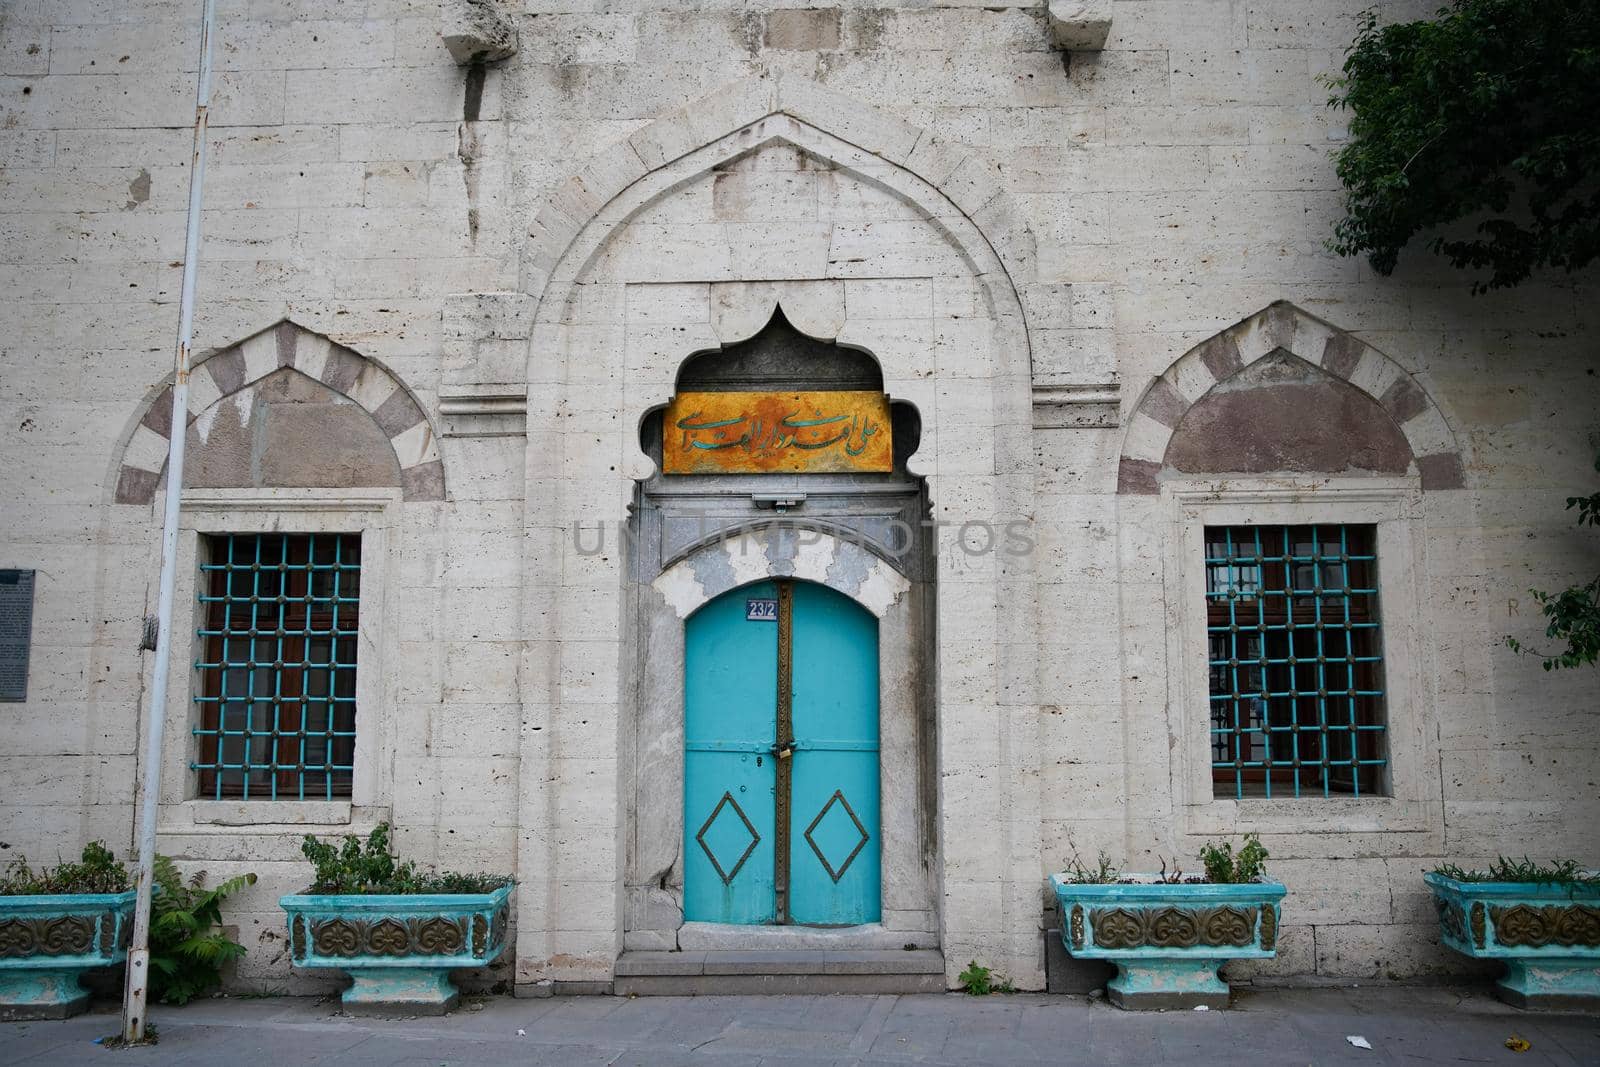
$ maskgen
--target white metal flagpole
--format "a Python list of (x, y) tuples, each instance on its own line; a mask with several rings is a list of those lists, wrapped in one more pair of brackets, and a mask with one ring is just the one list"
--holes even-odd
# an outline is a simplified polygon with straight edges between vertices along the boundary
[(123, 1038), (130, 1042), (144, 1039), (149, 971), (149, 935), (161, 762), (172, 639), (174, 586), (187, 424), (193, 309), (200, 241), (215, 0), (203, 0), (199, 67), (185, 249), (180, 299), (180, 319), (175, 359), (170, 440), (165, 498), (154, 673), (144, 759), (139, 768), (143, 771), (138, 848), (137, 892), (131, 943), (128, 955), (123, 1010)]

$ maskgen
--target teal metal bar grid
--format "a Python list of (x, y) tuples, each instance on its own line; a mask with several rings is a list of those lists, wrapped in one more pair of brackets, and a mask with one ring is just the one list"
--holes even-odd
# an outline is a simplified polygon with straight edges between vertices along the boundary
[(1380, 793), (1385, 759), (1381, 639), (1374, 526), (1324, 524), (1320, 525), (1207, 527), (1205, 563), (1213, 777), (1217, 793), (1235, 796), (1372, 795)]
[(252, 799), (327, 799), (349, 795), (353, 766), (357, 632), (359, 620), (360, 535), (331, 534), (236, 534), (207, 536), (198, 595), (202, 625), (198, 630), (200, 691), (193, 699), (199, 708), (198, 757), (190, 767), (200, 775), (200, 796)]

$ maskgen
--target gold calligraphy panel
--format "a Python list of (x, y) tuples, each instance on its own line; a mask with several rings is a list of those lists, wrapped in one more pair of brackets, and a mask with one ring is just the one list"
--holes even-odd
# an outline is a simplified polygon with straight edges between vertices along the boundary
[(888, 401), (884, 393), (868, 391), (815, 391), (807, 392), (690, 392), (677, 394), (669, 404), (663, 426), (663, 471), (668, 474), (718, 473), (891, 472), (893, 457)]

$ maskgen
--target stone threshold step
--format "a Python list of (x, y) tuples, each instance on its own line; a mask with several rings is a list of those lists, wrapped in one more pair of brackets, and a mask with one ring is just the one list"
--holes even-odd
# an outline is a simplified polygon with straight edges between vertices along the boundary
[(625, 951), (616, 963), (616, 977), (636, 977), (696, 975), (821, 975), (944, 974), (944, 956), (937, 950), (866, 950), (827, 949), (823, 950), (763, 950)]
[(618, 977), (612, 985), (616, 996), (692, 996), (841, 995), (900, 995), (946, 993), (943, 975), (916, 974), (758, 974), (754, 975), (677, 975)]
[(935, 950), (708, 950), (678, 952), (636, 951), (624, 953), (617, 962), (614, 992), (620, 996), (637, 995), (904, 994), (944, 992), (945, 984), (943, 955)]

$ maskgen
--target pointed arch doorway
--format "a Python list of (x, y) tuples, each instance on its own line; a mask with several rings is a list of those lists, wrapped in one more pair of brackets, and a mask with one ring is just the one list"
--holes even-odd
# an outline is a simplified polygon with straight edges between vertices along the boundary
[(877, 618), (847, 597), (818, 583), (785, 579), (751, 584), (722, 594), (691, 615), (685, 625), (685, 813), (687, 826), (698, 828), (685, 855), (685, 920), (723, 923), (846, 926), (878, 922), (881, 916), (879, 817), (879, 658)]
[[(912, 404), (890, 397), (873, 354), (799, 331), (772, 296), (753, 291), (725, 294), (729, 315), (755, 332), (687, 355), (676, 372), (672, 399), (698, 394), (681, 413), (662, 406), (642, 418), (638, 441), (656, 469), (636, 486), (630, 543), (638, 609), (634, 648), (640, 666), (634, 708), (625, 949), (812, 950), (821, 938), (834, 948), (893, 951), (939, 945), (933, 527), (926, 484), (907, 464), (921, 443), (920, 413)], [(875, 412), (873, 445), (888, 445), (889, 462), (881, 469), (741, 469), (741, 464), (700, 465), (676, 474), (665, 461), (667, 447), (684, 450), (685, 435), (704, 452), (744, 452), (744, 426), (717, 438), (726, 403), (739, 415), (749, 394), (785, 394), (784, 420), (799, 452), (859, 449), (868, 435), (835, 416), (849, 398), (885, 398), (889, 425)], [(779, 734), (779, 697), (789, 700), (787, 730)], [(787, 589), (787, 618), (780, 622), (780, 589)], [(787, 652), (785, 682), (779, 683), (780, 650)]]

